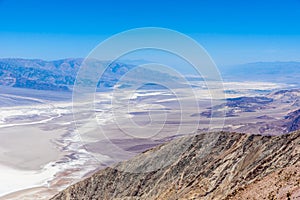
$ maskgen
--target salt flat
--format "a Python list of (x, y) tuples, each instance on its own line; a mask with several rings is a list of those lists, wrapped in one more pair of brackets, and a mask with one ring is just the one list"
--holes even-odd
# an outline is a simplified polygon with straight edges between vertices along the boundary
[[(202, 114), (208, 111), (211, 106), (211, 93), (201, 84), (193, 89), (196, 96), (191, 96), (183, 89), (175, 89), (177, 95), (164, 90), (153, 91), (145, 90), (118, 93), (115, 97), (111, 91), (96, 93), (92, 108), (86, 101), (75, 103), (60, 96), (58, 101), (53, 101), (55, 95), (45, 99), (40, 99), (42, 95), (35, 94), (35, 99), (39, 99), (39, 103), (16, 106), (2, 107), (0, 111), (0, 195), (5, 199), (19, 199), (20, 195), (35, 195), (35, 199), (46, 199), (58, 191), (79, 180), (95, 170), (129, 158), (147, 149), (176, 137), (186, 134), (193, 134), (196, 128), (204, 131), (211, 130), (219, 130), (223, 128), (235, 131), (258, 131), (251, 128), (259, 121), (274, 122), (273, 118), (281, 120), (291, 107), (289, 103), (277, 106), (276, 101), (262, 109), (255, 108), (254, 112), (238, 111), (239, 107), (232, 107), (236, 116), (226, 117), (225, 123), (221, 115), (212, 118)], [(229, 82), (224, 84), (225, 90), (235, 91), (226, 95), (227, 98), (234, 98), (248, 95), (252, 97), (266, 95), (269, 91), (278, 90), (285, 87), (281, 84), (244, 82), (241, 84)], [(269, 115), (270, 119), (258, 119), (257, 116)], [(217, 98), (216, 103), (220, 104), (224, 101)], [(210, 129), (209, 122), (216, 125)], [(218, 108), (227, 111), (227, 106)], [(77, 117), (74, 121), (73, 114)], [(266, 91), (262, 95), (261, 90)], [(160, 132), (152, 132), (156, 129)], [(276, 110), (272, 109), (275, 105)], [(15, 95), (10, 93), (6, 95)]]

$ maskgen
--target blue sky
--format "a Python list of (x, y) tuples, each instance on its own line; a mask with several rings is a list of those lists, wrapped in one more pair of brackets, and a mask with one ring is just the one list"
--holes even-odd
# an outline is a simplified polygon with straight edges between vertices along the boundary
[(135, 0), (102, 0), (97, 1), (87, 0), (61, 1), (57, 0), (47, 1), (34, 1), (0, 0), (0, 57), (14, 57), (52, 59), (56, 59), (68, 57), (84, 57), (101, 41), (114, 34), (133, 28), (149, 26), (165, 27), (179, 31), (192, 37), (204, 46), (218, 65), (225, 65), (261, 61), (300, 61), (300, 0), (271, 1), (261, 0), (244, 1), (230, 0), (223, 1), (211, 0), (172, 0), (153, 0), (149, 1)]

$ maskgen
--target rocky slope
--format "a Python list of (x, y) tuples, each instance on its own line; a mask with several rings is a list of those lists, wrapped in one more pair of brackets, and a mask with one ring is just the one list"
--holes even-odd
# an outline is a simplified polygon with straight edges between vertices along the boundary
[(99, 171), (90, 177), (68, 188), (55, 196), (52, 200), (73, 199), (102, 199), (181, 199), (300, 199), (300, 131), (280, 136), (266, 136), (219, 132), (220, 133), (206, 133), (177, 139), (147, 151), (130, 160)]

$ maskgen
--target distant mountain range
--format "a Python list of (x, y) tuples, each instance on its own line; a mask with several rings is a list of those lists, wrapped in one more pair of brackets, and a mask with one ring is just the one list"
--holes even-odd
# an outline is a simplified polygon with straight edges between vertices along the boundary
[(256, 63), (251, 63), (224, 67), (220, 67), (220, 70), (224, 79), (226, 80), (261, 81), (279, 82), (299, 85), (300, 71), (300, 62), (254, 62)]
[(47, 61), (35, 59), (34, 60), (24, 59), (0, 59), (0, 85), (22, 88), (26, 88), (44, 90), (61, 90), (68, 91), (75, 81), (76, 74), (80, 66), (83, 59), (67, 59), (52, 61)]
[[(42, 90), (71, 91), (76, 79), (77, 73), (84, 59), (80, 58), (71, 58), (52, 61), (48, 61), (37, 59), (0, 59), (0, 85), (5, 86), (21, 88), (25, 88)], [(300, 62), (258, 62), (256, 63), (252, 63), (227, 67), (221, 67), (220, 70), (225, 80), (236, 80), (267, 81), (289, 83), (298, 85), (298, 81), (300, 77)], [(99, 82), (98, 87), (107, 88), (111, 88), (118, 82), (119, 78), (142, 62), (143, 64), (147, 61), (140, 61), (136, 62), (132, 61), (124, 61), (123, 63), (117, 62), (111, 64)], [(159, 77), (162, 80), (171, 77), (167, 74), (163, 74), (154, 70), (148, 70), (143, 72), (147, 76)], [(103, 63), (105, 61), (97, 61)]]
[[(75, 59), (64, 59), (52, 61), (48, 61), (37, 59), (0, 59), (0, 85), (5, 86), (21, 88), (25, 88), (43, 90), (68, 91), (72, 90), (72, 88), (75, 82), (78, 71), (84, 59), (77, 58)], [(126, 64), (118, 62), (115, 62), (110, 64), (101, 78), (98, 83), (98, 88), (112, 88), (122, 76), (136, 66), (133, 62), (126, 62)], [(162, 79), (170, 76), (153, 70), (148, 70), (144, 69), (142, 73), (148, 76), (152, 75), (156, 77), (158, 76)], [(102, 61), (94, 61), (98, 64), (108, 64), (108, 62)]]

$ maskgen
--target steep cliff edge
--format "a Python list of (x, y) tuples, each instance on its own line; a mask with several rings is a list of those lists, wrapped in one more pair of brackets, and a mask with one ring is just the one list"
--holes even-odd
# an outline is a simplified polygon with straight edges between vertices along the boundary
[(101, 170), (90, 177), (70, 187), (53, 197), (54, 200), (64, 199), (99, 199), (103, 200), (108, 199), (211, 199), (300, 199), (300, 131), (280, 136), (266, 136), (219, 132), (220, 133), (205, 133), (178, 139), (154, 148), (139, 155), (128, 161), (123, 162), (109, 168)]

